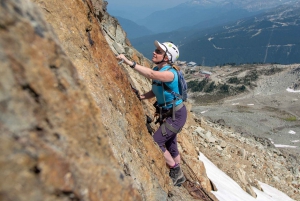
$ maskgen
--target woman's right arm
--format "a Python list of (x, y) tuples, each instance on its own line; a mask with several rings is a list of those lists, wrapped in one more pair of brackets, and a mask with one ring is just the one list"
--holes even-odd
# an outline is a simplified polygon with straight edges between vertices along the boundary
[(152, 90), (142, 95), (140, 95), (140, 99), (142, 100), (149, 99), (155, 97), (155, 95)]
[[(137, 64), (135, 64), (134, 69), (139, 73), (147, 78), (154, 80), (158, 80), (164, 82), (169, 82), (173, 81), (174, 77), (174, 75), (172, 72), (168, 71), (162, 71), (164, 72), (159, 71), (155, 71), (151, 69), (141, 65)], [(124, 56), (126, 55), (121, 54), (116, 57), (116, 58), (120, 60), (122, 60), (122, 58), (127, 65), (131, 66), (135, 63), (134, 62), (129, 60)]]

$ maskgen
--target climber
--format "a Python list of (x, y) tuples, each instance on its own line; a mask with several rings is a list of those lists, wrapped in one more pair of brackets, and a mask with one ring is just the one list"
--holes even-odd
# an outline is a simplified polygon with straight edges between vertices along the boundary
[(153, 53), (152, 60), (156, 65), (153, 69), (148, 68), (138, 64), (134, 61), (129, 60), (122, 54), (118, 55), (117, 59), (121, 60), (123, 59), (125, 63), (142, 75), (152, 80), (152, 90), (139, 96), (141, 100), (150, 99), (155, 97), (157, 102), (156, 102), (155, 106), (160, 117), (159, 122), (160, 126), (153, 136), (154, 141), (158, 144), (163, 153), (166, 162), (170, 169), (169, 175), (173, 182), (174, 186), (179, 186), (186, 181), (186, 179), (180, 167), (180, 156), (177, 144), (177, 135), (181, 130), (185, 123), (187, 118), (187, 111), (182, 99), (174, 96), (174, 93), (171, 93), (164, 88), (165, 85), (177, 94), (179, 93), (178, 80), (178, 75), (175, 68), (174, 63), (179, 57), (179, 49), (171, 42), (160, 43), (156, 40), (154, 44), (156, 48)]

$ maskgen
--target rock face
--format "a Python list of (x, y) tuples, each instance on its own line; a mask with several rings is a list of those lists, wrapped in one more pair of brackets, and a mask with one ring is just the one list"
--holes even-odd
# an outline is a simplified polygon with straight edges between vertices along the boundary
[[(143, 93), (150, 89), (150, 81), (144, 78), (127, 66), (118, 63), (114, 54), (123, 53), (140, 64), (151, 67), (150, 62), (134, 49), (126, 38), (126, 34), (116, 20), (106, 13), (106, 2), (99, 0), (91, 0), (75, 1), (11, 0), (1, 1), (0, 8), (0, 132), (0, 200), (28, 201), (45, 200), (89, 200), (93, 201), (104, 200), (196, 200), (217, 200), (210, 191), (217, 190), (211, 181), (207, 178), (205, 168), (202, 162), (198, 160), (199, 142), (192, 133), (196, 127), (201, 130), (199, 120), (195, 120), (192, 113), (188, 113), (188, 120), (178, 139), (182, 156), (182, 167), (188, 180), (181, 188), (173, 187), (162, 153), (149, 134), (146, 125), (146, 115), (151, 116), (154, 112), (151, 101), (140, 102), (133, 91), (132, 87)], [(249, 187), (248, 178), (242, 168), (234, 178), (241, 183), (249, 194), (253, 193)], [(204, 138), (211, 143), (217, 143), (218, 138), (211, 130), (211, 135), (206, 132)], [(225, 140), (217, 145), (220, 151), (229, 146)], [(294, 175), (289, 175), (288, 184), (294, 182)], [(288, 192), (290, 196), (296, 196), (298, 192), (296, 188), (294, 192)], [(242, 151), (238, 157), (248, 157)], [(209, 126), (205, 125), (202, 129), (209, 131)], [(152, 122), (149, 126), (157, 128)], [(189, 110), (191, 105), (187, 103)]]
[[(0, 145), (1, 153), (0, 164), (1, 190), (0, 194), (1, 200), (109, 200), (110, 197), (114, 197), (118, 200), (142, 200), (142, 196), (122, 172), (110, 146), (108, 138), (110, 134), (109, 130), (101, 118), (103, 111), (97, 105), (90, 91), (83, 83), (84, 79), (66, 53), (60, 43), (53, 30), (46, 22), (35, 5), (27, 1), (1, 1), (0, 16), (1, 46), (1, 102)], [(112, 77), (117, 76), (122, 73), (117, 71)], [(71, 35), (73, 30), (69, 30)], [(119, 107), (117, 102), (115, 107)]]
[[(136, 87), (142, 93), (150, 89), (150, 81), (141, 77), (126, 66), (120, 66), (115, 58), (116, 53), (124, 52), (139, 63), (150, 66), (149, 62), (131, 47), (125, 33), (115, 19), (106, 14), (105, 4), (101, 1), (22, 1), (13, 0), (9, 1), (1, 1), (0, 14), (0, 55), (1, 59), (0, 72), (0, 131), (0, 177), (3, 182), (0, 183), (0, 200), (168, 200), (180, 199), (189, 200), (193, 198), (184, 188), (174, 191), (162, 154), (148, 133), (146, 125), (146, 114), (152, 114), (153, 110), (151, 102), (140, 103), (130, 86)], [(194, 172), (199, 172), (198, 178), (191, 176), (190, 182), (201, 181), (203, 191), (210, 192), (211, 186), (202, 162), (193, 160), (198, 157), (188, 140), (183, 137), (188, 133), (183, 132), (182, 149), (190, 152), (186, 156), (186, 163), (192, 160)]]

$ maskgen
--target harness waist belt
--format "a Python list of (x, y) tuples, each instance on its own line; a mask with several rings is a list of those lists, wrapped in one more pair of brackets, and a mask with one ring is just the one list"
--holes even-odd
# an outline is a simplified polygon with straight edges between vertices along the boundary
[(175, 111), (177, 111), (181, 109), (184, 105), (183, 102), (181, 103), (175, 107)]
[[(172, 104), (174, 101), (169, 101), (171, 102), (168, 102), (164, 104), (158, 104), (159, 107), (162, 107), (166, 105)], [(181, 109), (182, 106), (183, 106), (183, 102), (181, 103), (174, 108), (176, 108), (180, 106), (181, 106), (180, 108), (176, 110), (176, 111), (180, 109)], [(168, 109), (162, 109), (165, 110), (170, 110)], [(171, 109), (171, 108), (170, 107), (170, 109)]]
[[(166, 128), (174, 133), (179, 133), (182, 129), (183, 128), (176, 129), (178, 128), (175, 128), (167, 122), (165, 120), (161, 126), (163, 136), (165, 136), (167, 133)], [(181, 103), (174, 108), (173, 113), (173, 114), (177, 111), (181, 109), (184, 105), (183, 102)], [(175, 120), (174, 117), (173, 120)]]

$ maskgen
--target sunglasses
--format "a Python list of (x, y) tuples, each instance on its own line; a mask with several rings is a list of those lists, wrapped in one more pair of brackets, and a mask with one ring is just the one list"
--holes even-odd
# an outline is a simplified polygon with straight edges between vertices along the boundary
[(164, 52), (158, 49), (156, 49), (153, 51), (157, 54), (163, 54)]

